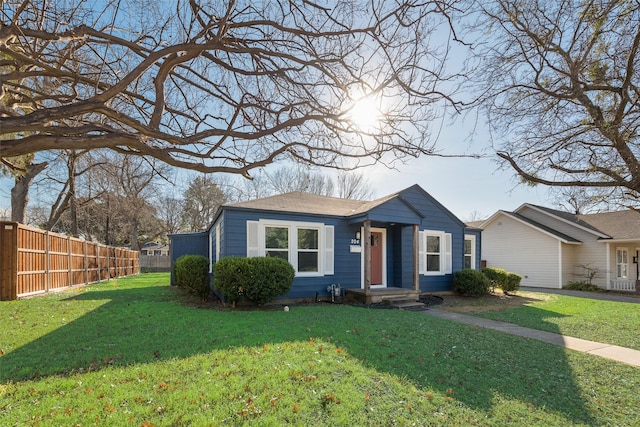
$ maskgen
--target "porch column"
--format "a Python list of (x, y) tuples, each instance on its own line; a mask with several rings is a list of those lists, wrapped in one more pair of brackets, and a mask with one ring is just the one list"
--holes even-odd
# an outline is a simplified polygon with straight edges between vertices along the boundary
[(413, 286), (415, 291), (420, 291), (419, 278), (419, 226), (415, 223), (413, 226)]
[(364, 242), (363, 248), (364, 252), (364, 285), (365, 295), (370, 295), (371, 277), (371, 223), (369, 219), (364, 222), (364, 234), (363, 238)]

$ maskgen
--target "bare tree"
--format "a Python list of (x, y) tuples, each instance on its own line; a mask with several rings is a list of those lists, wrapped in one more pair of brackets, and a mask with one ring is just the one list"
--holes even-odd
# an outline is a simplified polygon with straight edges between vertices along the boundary
[(175, 234), (183, 231), (182, 222), (182, 215), (184, 200), (170, 195), (166, 195), (161, 197), (156, 205), (156, 209), (158, 218), (163, 224), (167, 234)]
[(342, 198), (361, 200), (367, 200), (373, 198), (374, 193), (373, 190), (362, 173), (358, 173), (351, 171), (341, 171), (336, 178), (336, 196)]
[(473, 12), (480, 16), (472, 34), (480, 40), (475, 47), (477, 72), (472, 80), (481, 94), (478, 103), (485, 109), (490, 127), (501, 140), (495, 149), (503, 164), (511, 167), (527, 182), (559, 187), (621, 188), (619, 194), (635, 203), (640, 193), (640, 2), (627, 0), (562, 0), (554, 1), (532, 0), (496, 0), (489, 2), (475, 0)]
[[(6, 137), (0, 147), (0, 158), (45, 150), (110, 148), (120, 153), (153, 157), (171, 165), (203, 172), (227, 172), (248, 175), (251, 170), (287, 157), (309, 164), (341, 168), (347, 160), (351, 167), (384, 160), (435, 153), (429, 126), (442, 105), (455, 105), (439, 85), (450, 76), (444, 75), (447, 45), (433, 46), (433, 33), (450, 31), (448, 17), (455, 0), (399, 1), (336, 1), (324, 6), (315, 2), (289, 0), (209, 2), (178, 0), (168, 12), (163, 2), (103, 2), (28, 0), (5, 0), (1, 9), (0, 44), (2, 90), (7, 101), (0, 107), (0, 135)], [(363, 102), (380, 104), (380, 122), (365, 128), (354, 122), (354, 109)]]
[[(23, 155), (12, 158), (12, 163), (5, 162), (14, 178), (14, 185), (11, 189), (11, 220), (23, 223), (26, 222), (27, 205), (29, 200), (29, 192), (31, 184), (37, 175), (43, 171), (48, 166), (48, 162), (34, 163), (35, 156), (31, 155)], [(20, 160), (20, 164), (16, 163)]]
[(183, 219), (182, 223), (187, 231), (200, 231), (205, 230), (211, 224), (218, 209), (222, 205), (227, 201), (227, 197), (214, 181), (213, 179), (207, 176), (196, 176), (189, 184), (184, 196), (182, 213)]
[(283, 166), (271, 171), (265, 172), (262, 180), (269, 188), (271, 194), (281, 194), (296, 191), (300, 191), (314, 194), (327, 195), (332, 195), (334, 190), (334, 184), (330, 177), (315, 169), (302, 165), (299, 164), (291, 166)]

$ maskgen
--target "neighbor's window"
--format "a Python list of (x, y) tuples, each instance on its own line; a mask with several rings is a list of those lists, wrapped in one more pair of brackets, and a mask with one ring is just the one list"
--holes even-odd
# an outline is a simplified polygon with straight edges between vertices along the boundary
[(628, 252), (627, 248), (617, 248), (616, 253), (616, 271), (618, 279), (628, 279)]
[(298, 243), (297, 247), (298, 253), (298, 272), (319, 272), (319, 229), (303, 228), (297, 228), (298, 236)]
[(286, 227), (273, 227), (267, 226), (265, 229), (265, 255), (268, 256), (281, 258), (289, 261), (289, 229)]

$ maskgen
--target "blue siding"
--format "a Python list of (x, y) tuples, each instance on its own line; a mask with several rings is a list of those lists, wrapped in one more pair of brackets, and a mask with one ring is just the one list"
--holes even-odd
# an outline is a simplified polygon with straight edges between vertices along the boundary
[(208, 233), (204, 232), (199, 233), (181, 234), (169, 235), (171, 252), (170, 254), (171, 260), (171, 285), (175, 285), (174, 270), (175, 261), (180, 257), (184, 255), (202, 255), (208, 257), (209, 247)]
[(313, 215), (305, 215), (292, 213), (269, 212), (250, 210), (227, 209), (224, 216), (225, 242), (222, 246), (221, 257), (228, 256), (246, 256), (247, 242), (247, 221), (255, 221), (267, 219), (285, 221), (316, 222), (334, 226), (334, 255), (335, 265), (334, 274), (317, 277), (296, 277), (288, 298), (314, 298), (317, 292), (322, 297), (327, 297), (327, 286), (338, 283), (345, 288), (360, 288), (361, 273), (360, 268), (361, 262), (360, 253), (350, 253), (350, 243), (356, 232), (361, 230), (359, 225), (350, 225), (344, 218)]
[[(462, 269), (464, 261), (464, 236), (465, 224), (427, 193), (417, 186), (413, 186), (400, 193), (403, 199), (421, 213), (424, 217), (419, 226), (420, 230), (437, 230), (452, 234), (452, 272)], [(402, 287), (412, 287), (413, 249), (412, 231), (409, 226), (403, 232), (402, 245), (403, 249), (402, 266), (403, 264)], [(419, 275), (420, 286), (421, 292), (436, 292), (452, 290), (453, 274), (438, 276)]]
[[(464, 223), (417, 185), (400, 192), (395, 196), (356, 217), (341, 217), (259, 210), (224, 206), (215, 222), (220, 225), (220, 257), (247, 255), (247, 221), (270, 220), (323, 223), (334, 227), (334, 274), (320, 277), (296, 277), (288, 298), (313, 298), (317, 295), (324, 297), (328, 295), (327, 286), (338, 283), (345, 289), (359, 289), (361, 285), (361, 253), (350, 253), (350, 242), (360, 230), (364, 220), (372, 220), (372, 227), (387, 229), (387, 286), (413, 288), (413, 225), (417, 224), (420, 230), (434, 230), (452, 234), (452, 272), (460, 270), (464, 264), (464, 233), (476, 235), (476, 265), (480, 267), (481, 247), (481, 230), (465, 229)], [(180, 256), (186, 253), (208, 255), (209, 233), (212, 239), (212, 256), (215, 256), (215, 224), (208, 232), (172, 236), (172, 263)], [(419, 275), (421, 292), (451, 291), (453, 274), (439, 276)]]
[(389, 223), (408, 224), (418, 224), (422, 218), (418, 213), (401, 200), (397, 199), (391, 199), (391, 200), (370, 210), (367, 215), (370, 220)]

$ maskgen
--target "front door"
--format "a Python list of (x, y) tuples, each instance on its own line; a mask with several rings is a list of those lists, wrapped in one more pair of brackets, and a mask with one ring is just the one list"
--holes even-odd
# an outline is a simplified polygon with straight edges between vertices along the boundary
[[(370, 268), (371, 288), (380, 288), (387, 287), (387, 281), (386, 276), (387, 272), (386, 265), (386, 248), (387, 230), (383, 228), (372, 228), (370, 233), (371, 235), (371, 263)], [(365, 266), (364, 259), (364, 249), (361, 253), (361, 268), (362, 266), (361, 286), (364, 290), (364, 270)], [(361, 229), (362, 236), (365, 230)]]
[(381, 232), (371, 232), (371, 285), (383, 285), (383, 236)]

